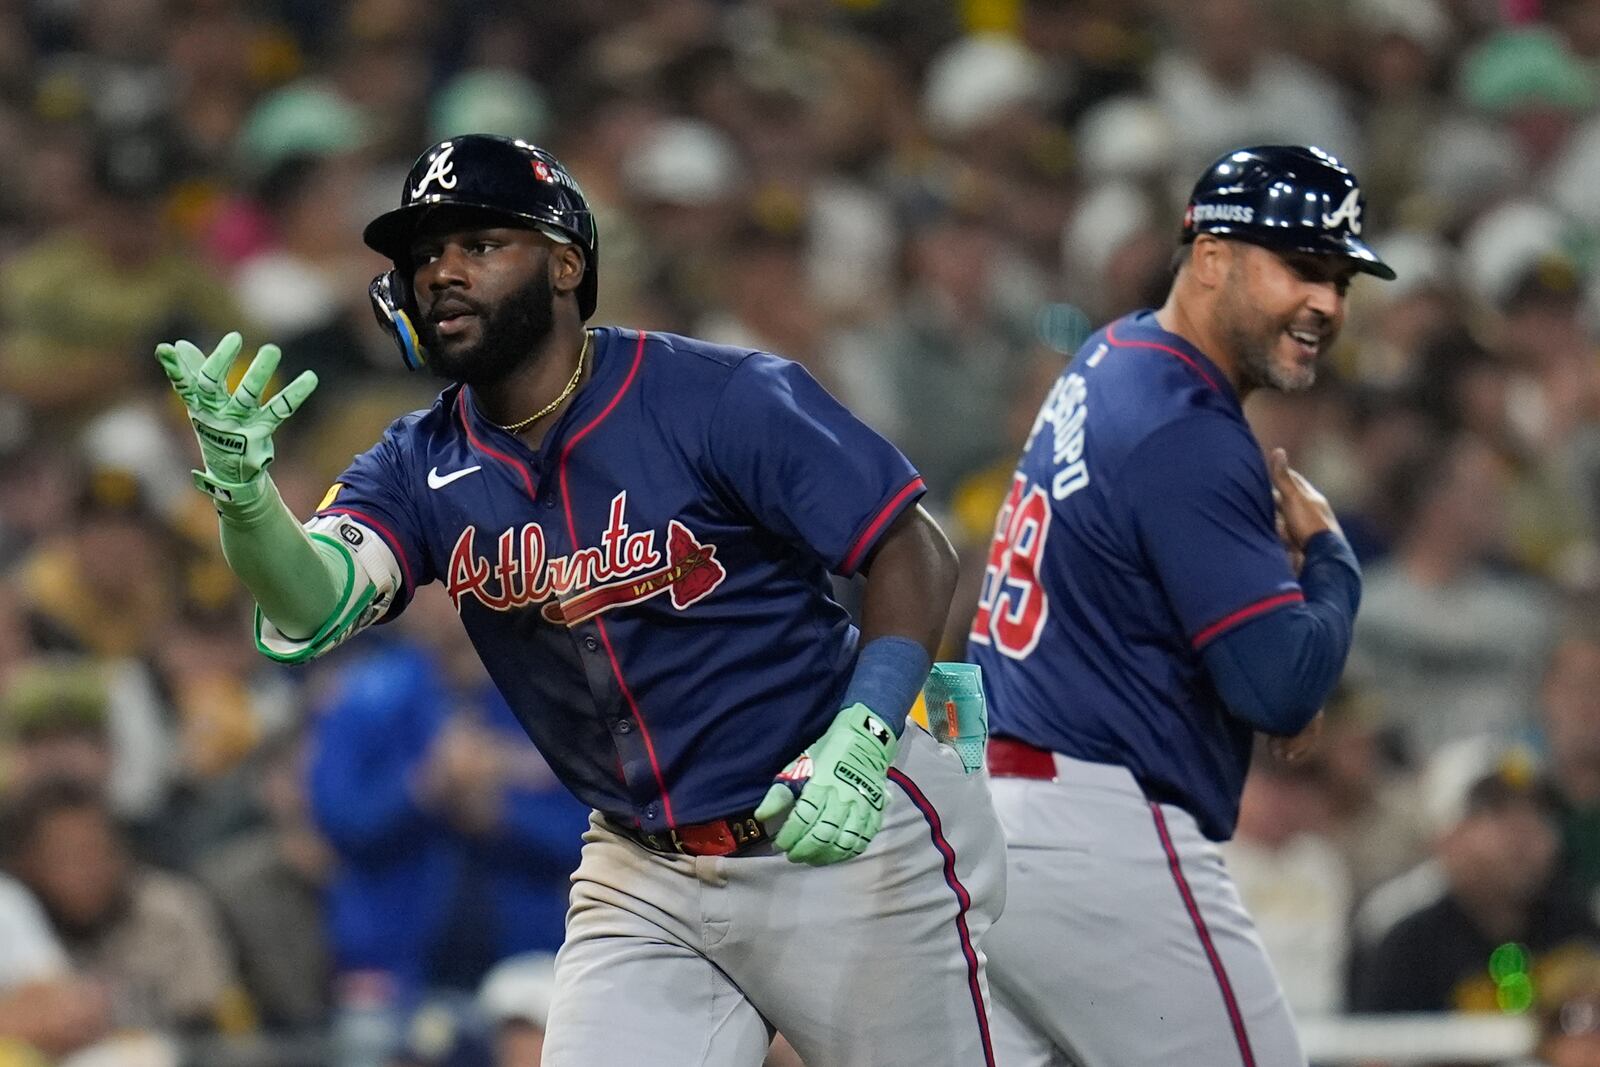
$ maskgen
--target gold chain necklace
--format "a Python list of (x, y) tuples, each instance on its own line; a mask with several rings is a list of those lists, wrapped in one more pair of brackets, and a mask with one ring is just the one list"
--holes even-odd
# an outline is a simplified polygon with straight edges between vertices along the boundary
[(519, 433), (553, 411), (572, 394), (580, 379), (591, 336), (586, 329), (583, 342), (573, 374), (559, 395), (541, 410), (523, 420), (507, 425), (490, 423), (503, 432), (514, 434)]

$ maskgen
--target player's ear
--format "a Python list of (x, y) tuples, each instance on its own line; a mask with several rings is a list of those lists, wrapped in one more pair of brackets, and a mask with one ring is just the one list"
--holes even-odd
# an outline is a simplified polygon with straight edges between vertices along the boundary
[(1189, 256), (1188, 267), (1195, 279), (1208, 289), (1221, 286), (1228, 276), (1236, 250), (1231, 243), (1210, 234), (1201, 234), (1194, 239)]
[(574, 243), (556, 245), (552, 251), (550, 265), (550, 282), (553, 289), (560, 294), (566, 294), (574, 292), (582, 282), (585, 270), (585, 261), (583, 251)]

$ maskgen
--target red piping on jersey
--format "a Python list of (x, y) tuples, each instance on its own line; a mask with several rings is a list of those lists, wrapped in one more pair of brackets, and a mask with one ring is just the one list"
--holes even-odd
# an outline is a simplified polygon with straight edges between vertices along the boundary
[(1176, 348), (1155, 342), (1143, 341), (1123, 341), (1115, 337), (1113, 327), (1108, 325), (1105, 336), (1112, 346), (1121, 348), (1130, 347), (1141, 347), (1159, 350), (1175, 356), (1197, 373), (1212, 389), (1220, 391), (1216, 383), (1206, 371), (1193, 359), (1187, 354)]
[(353, 508), (342, 506), (333, 506), (318, 511), (315, 515), (344, 514), (369, 526), (377, 532), (388, 542), (401, 567), (404, 581), (407, 588), (415, 590), (415, 583), (410, 570), (406, 555), (397, 537), (386, 525), (364, 512)]
[(1304, 593), (1297, 589), (1291, 591), (1270, 596), (1239, 609), (1202, 629), (1192, 640), (1192, 645), (1196, 650), (1223, 631), (1241, 622), (1286, 604), (1304, 602)]
[(879, 512), (859, 537), (846, 555), (840, 567), (839, 573), (847, 577), (853, 574), (862, 557), (882, 528), (896, 512), (909, 495), (925, 487), (924, 481), (919, 475), (901, 489)]
[[(576, 550), (578, 541), (567, 481), (567, 462), (576, 445), (614, 410), (633, 382), (641, 363), (647, 334), (641, 330), (632, 364), (626, 378), (607, 406), (589, 423), (579, 430), (565, 443), (560, 456), (558, 477), (572, 548)], [(677, 825), (651, 736), (636, 700), (626, 682), (603, 620), (596, 618), (595, 622), (619, 687), (637, 722), (662, 799), (663, 808), (669, 830)]]
[(1213, 942), (1211, 935), (1181, 868), (1180, 859), (1172, 843), (1159, 803), (1150, 802), (1149, 806), (1167, 859), (1170, 871), (1209, 961), (1227, 1011), (1243, 1067), (1255, 1067), (1255, 1061), (1246, 1028), (1228, 975)]
[(474, 448), (513, 467), (521, 477), (530, 499), (537, 499), (531, 475), (525, 463), (511, 455), (491, 447), (478, 438), (472, 431), (466, 414), (463, 390), (458, 396), (457, 408), (463, 428), (470, 444)]
[(966, 919), (971, 903), (970, 895), (959, 879), (956, 870), (954, 849), (944, 835), (941, 821), (935, 808), (918, 787), (901, 770), (890, 768), (887, 777), (901, 787), (928, 823), (933, 844), (943, 857), (943, 875), (958, 902), (956, 923), (961, 949), (967, 964), (968, 982), (980, 1032), (986, 1067), (996, 1067), (980, 978), (978, 958), (972, 943)]

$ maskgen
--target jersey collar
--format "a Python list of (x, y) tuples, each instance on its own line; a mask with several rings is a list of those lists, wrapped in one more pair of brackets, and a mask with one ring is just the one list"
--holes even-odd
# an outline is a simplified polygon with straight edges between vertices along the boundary
[(590, 376), (575, 393), (571, 402), (557, 417), (538, 450), (530, 449), (520, 437), (502, 430), (484, 416), (474, 401), (471, 386), (459, 385), (458, 401), (461, 410), (458, 416), (465, 422), (473, 448), (493, 456), (499, 451), (509, 451), (521, 461), (539, 465), (542, 459), (558, 453), (560, 443), (574, 423), (583, 424), (609, 402), (616, 387), (617, 360), (611, 358), (614, 340), (619, 330), (614, 327), (596, 327), (591, 330), (591, 357), (594, 362)]
[(1111, 324), (1107, 329), (1108, 338), (1115, 344), (1127, 344), (1156, 349), (1184, 362), (1196, 375), (1234, 407), (1243, 411), (1240, 399), (1225, 373), (1206, 355), (1182, 336), (1168, 331), (1160, 326), (1154, 309), (1146, 309), (1131, 314)]

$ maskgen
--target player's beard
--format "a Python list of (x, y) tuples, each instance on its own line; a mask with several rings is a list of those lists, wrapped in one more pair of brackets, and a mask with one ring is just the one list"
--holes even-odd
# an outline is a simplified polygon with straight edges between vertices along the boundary
[(1287, 331), (1292, 324), (1261, 311), (1249, 301), (1245, 276), (1236, 262), (1224, 286), (1217, 308), (1218, 327), (1225, 347), (1234, 356), (1240, 377), (1241, 392), (1246, 393), (1260, 387), (1269, 387), (1282, 392), (1302, 391), (1313, 386), (1316, 375), (1315, 363), (1303, 364), (1293, 359), (1286, 361), (1279, 356)]
[(471, 305), (480, 322), (480, 337), (475, 344), (448, 347), (437, 331), (436, 324), (424, 320), (419, 335), (428, 352), (427, 366), (433, 375), (480, 389), (490, 388), (504, 380), (534, 354), (551, 331), (553, 324), (553, 291), (550, 283), (549, 266), (546, 261), (524, 287), (491, 308)]

